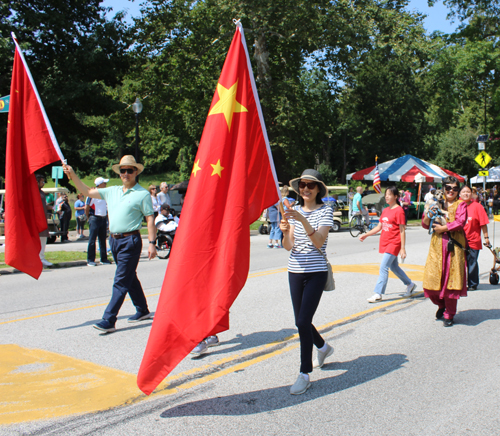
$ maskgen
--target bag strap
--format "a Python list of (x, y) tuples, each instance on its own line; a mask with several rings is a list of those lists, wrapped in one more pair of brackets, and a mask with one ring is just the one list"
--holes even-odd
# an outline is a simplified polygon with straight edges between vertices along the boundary
[(452, 237), (450, 232), (447, 232), (449, 239), (455, 245), (460, 249), (467, 253), (468, 249), (463, 246), (462, 245), (459, 241), (456, 240)]
[(314, 248), (320, 253), (327, 263), (328, 266), (329, 261), (325, 254), (313, 244)]

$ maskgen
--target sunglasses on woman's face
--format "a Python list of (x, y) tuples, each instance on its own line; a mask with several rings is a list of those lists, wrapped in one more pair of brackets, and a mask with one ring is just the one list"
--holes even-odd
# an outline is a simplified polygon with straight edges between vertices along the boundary
[(125, 168), (127, 169), (121, 168), (120, 169), (120, 174), (125, 174), (125, 173), (129, 174), (133, 174), (135, 170), (136, 169), (130, 168)]
[(300, 189), (305, 189), (306, 185), (308, 189), (313, 190), (317, 185), (317, 183), (315, 182), (304, 182), (300, 181), (298, 185)]
[(459, 187), (457, 186), (453, 186), (453, 187), (449, 185), (447, 185), (446, 184), (445, 189), (447, 192), (452, 191), (457, 192), (459, 191)]

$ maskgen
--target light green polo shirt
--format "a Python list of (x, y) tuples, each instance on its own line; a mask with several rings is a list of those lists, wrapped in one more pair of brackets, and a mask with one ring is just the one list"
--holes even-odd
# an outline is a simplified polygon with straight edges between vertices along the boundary
[(109, 229), (111, 233), (125, 233), (139, 230), (142, 226), (142, 221), (144, 216), (149, 216), (154, 214), (150, 192), (137, 184), (132, 188), (123, 193), (123, 186), (114, 186), (98, 189), (99, 194), (106, 202), (108, 207)]

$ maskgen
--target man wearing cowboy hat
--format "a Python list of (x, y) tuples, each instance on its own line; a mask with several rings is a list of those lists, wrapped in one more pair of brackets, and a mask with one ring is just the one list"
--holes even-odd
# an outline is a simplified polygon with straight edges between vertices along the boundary
[(156, 255), (155, 241), (156, 237), (156, 229), (154, 223), (154, 213), (150, 193), (136, 182), (136, 177), (143, 171), (144, 166), (136, 162), (133, 156), (127, 155), (121, 158), (120, 163), (112, 166), (113, 171), (120, 175), (123, 186), (113, 186), (101, 189), (87, 187), (78, 177), (71, 166), (63, 165), (64, 172), (80, 192), (89, 197), (106, 200), (108, 207), (110, 238), (110, 245), (117, 267), (114, 280), (112, 296), (101, 321), (92, 326), (105, 333), (114, 332), (118, 313), (126, 296), (127, 292), (138, 312), (127, 320), (132, 323), (148, 319), (152, 317), (148, 309), (146, 298), (136, 272), (137, 267), (142, 249), (142, 239), (140, 233), (143, 218), (146, 218), (149, 239), (148, 258), (153, 259)]

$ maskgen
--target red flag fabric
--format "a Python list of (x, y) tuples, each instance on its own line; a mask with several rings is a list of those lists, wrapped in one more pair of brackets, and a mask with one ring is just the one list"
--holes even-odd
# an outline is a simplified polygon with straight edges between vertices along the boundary
[(39, 233), (47, 228), (47, 221), (45, 216), (35, 175), (35, 171), (55, 161), (64, 159), (55, 138), (29, 70), (15, 38), (16, 46), (12, 76), (7, 135), (6, 156), (5, 235), (6, 239), (5, 254), (5, 263), (35, 278), (39, 277), (43, 268), (39, 255), (41, 248)]
[(249, 225), (257, 219), (263, 210), (279, 201), (278, 185), (241, 24), (237, 22), (237, 28), (222, 70), (206, 122), (192, 172), (180, 220), (149, 338), (138, 375), (138, 386), (148, 396), (156, 387), (195, 346), (206, 337), (228, 329), (230, 308), (246, 281), (249, 269), (250, 245)]

